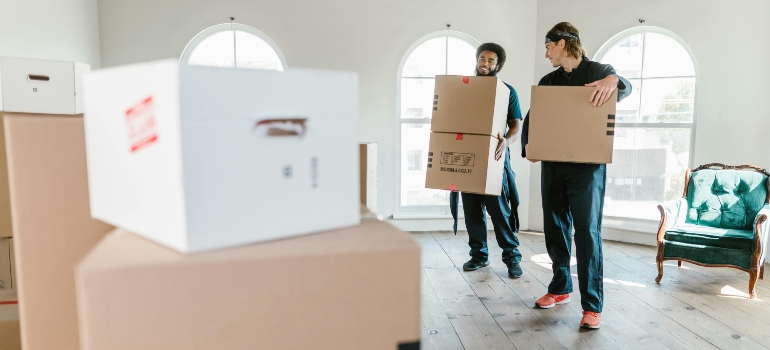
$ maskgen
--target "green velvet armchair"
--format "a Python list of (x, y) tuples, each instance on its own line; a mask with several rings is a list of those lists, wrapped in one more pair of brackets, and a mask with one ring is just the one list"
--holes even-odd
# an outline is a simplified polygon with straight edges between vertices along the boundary
[(751, 165), (735, 166), (728, 166), (720, 164), (707, 164), (686, 172), (683, 198), (667, 202), (657, 207), (661, 213), (661, 219), (657, 237), (658, 252), (656, 260), (658, 271), (656, 282), (660, 282), (663, 275), (663, 261), (676, 259), (680, 267), (683, 261), (706, 267), (729, 267), (749, 272), (749, 294), (752, 299), (756, 297), (755, 287), (758, 279), (763, 278), (767, 242), (770, 231), (770, 224), (767, 220), (770, 215), (770, 173), (763, 169)]

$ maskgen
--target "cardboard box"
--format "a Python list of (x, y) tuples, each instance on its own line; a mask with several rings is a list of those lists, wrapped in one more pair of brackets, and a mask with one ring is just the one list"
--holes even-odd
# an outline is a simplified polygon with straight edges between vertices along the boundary
[[(12, 237), (13, 233), (12, 226), (12, 221), (10, 203), (10, 193), (8, 181), (8, 175), (7, 158), (6, 145), (4, 133), (4, 127), (2, 122), (0, 119), (0, 237)], [(0, 113), (0, 118), (2, 117), (2, 113)]]
[(360, 175), (360, 203), (364, 205), (373, 213), (377, 213), (377, 143), (359, 143)]
[(435, 81), (434, 105), (431, 123), (431, 131), (436, 132), (473, 134), (484, 135), (504, 135), (507, 128), (507, 119), (510, 90), (499, 78), (488, 76), (458, 76), (438, 75)]
[(591, 87), (557, 86), (533, 86), (529, 122), (529, 138), (527, 158), (531, 160), (583, 163), (594, 163), (603, 164), (612, 162), (617, 94), (616, 89), (608, 101), (598, 108), (588, 101), (595, 88)]
[(14, 234), (13, 242), (17, 275), (13, 283), (19, 294), (22, 338), (25, 350), (75, 350), (80, 348), (78, 337), (74, 279), (74, 266), (112, 227), (90, 218), (87, 182), (84, 129), (82, 117), (21, 114), (6, 113), (4, 117), (7, 147)]
[(416, 349), (420, 338), (420, 249), (408, 234), (383, 221), (365, 218), (359, 226), (312, 235), (192, 255), (181, 254), (121, 230), (109, 234), (76, 268), (82, 350), (160, 349), (402, 349)]
[(11, 251), (12, 251), (10, 238), (0, 238), (0, 290), (8, 290), (13, 289), (12, 278), (12, 274)]
[(5, 350), (21, 350), (21, 342), (19, 316), (18, 299), (15, 291), (11, 290), (7, 290), (3, 291), (0, 291), (0, 349)]
[(494, 155), (498, 142), (498, 138), (487, 135), (453, 134), (432, 132), (430, 138), (425, 188), (451, 190), (473, 193), (499, 196), (502, 192), (502, 182), (504, 159), (495, 160)]
[(359, 224), (357, 136), (357, 79), (356, 74), (295, 69), (283, 72), (261, 70), (182, 66), (174, 59), (96, 71), (85, 78), (85, 113), (92, 216), (183, 252), (198, 252), (350, 226)]
[(82, 102), (82, 76), (90, 70), (90, 66), (83, 63), (33, 59), (2, 57), (0, 61), (0, 110), (11, 112), (53, 114), (78, 114), (83, 113)]

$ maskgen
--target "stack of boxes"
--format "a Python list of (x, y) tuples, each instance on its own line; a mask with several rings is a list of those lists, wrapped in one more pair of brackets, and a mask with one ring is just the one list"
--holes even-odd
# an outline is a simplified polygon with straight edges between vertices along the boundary
[(356, 139), (357, 82), (354, 74), (305, 70), (281, 72), (182, 66), (173, 60), (101, 70), (88, 76), (85, 85), (86, 131), (92, 216), (121, 228), (103, 239), (76, 267), (81, 349), (240, 349), (245, 348), (288, 349), (321, 348), (348, 349), (411, 349), (419, 344), (420, 249), (407, 234), (367, 214), (361, 219)]
[(432, 117), (426, 181), (425, 188), (448, 190), (500, 196), (502, 189), (502, 182), (504, 159), (495, 160), (495, 153), (498, 142), (497, 135), (504, 136), (507, 128), (507, 119), (510, 90), (499, 78), (486, 76), (436, 76), (433, 113)]

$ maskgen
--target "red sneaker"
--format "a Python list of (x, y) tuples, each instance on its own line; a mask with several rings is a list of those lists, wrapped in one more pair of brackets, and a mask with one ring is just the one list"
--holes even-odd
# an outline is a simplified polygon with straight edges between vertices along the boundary
[(587, 328), (596, 329), (600, 328), (601, 317), (601, 313), (594, 312), (588, 311), (583, 311), (583, 316), (580, 322), (580, 326)]
[(549, 293), (544, 296), (540, 298), (536, 301), (536, 306), (544, 309), (551, 308), (557, 305), (565, 304), (570, 302), (570, 298), (569, 294), (564, 294), (558, 295)]

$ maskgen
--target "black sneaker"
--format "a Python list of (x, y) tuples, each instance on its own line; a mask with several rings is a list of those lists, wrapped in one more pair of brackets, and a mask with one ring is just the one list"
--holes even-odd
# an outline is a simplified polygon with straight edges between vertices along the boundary
[(522, 268), (521, 268), (519, 263), (513, 263), (509, 265), (508, 266), (508, 276), (513, 279), (516, 279), (521, 277), (523, 273)]
[(472, 259), (463, 264), (463, 270), (468, 271), (472, 271), (489, 265), (489, 261), (480, 262), (480, 261), (473, 259)]

